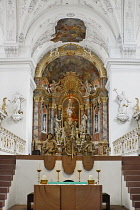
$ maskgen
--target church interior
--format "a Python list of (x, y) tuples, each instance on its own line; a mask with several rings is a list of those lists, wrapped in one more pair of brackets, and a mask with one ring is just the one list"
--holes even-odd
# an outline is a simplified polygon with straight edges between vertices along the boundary
[(120, 210), (140, 210), (140, 100), (140, 0), (6, 0), (0, 0), (0, 124), (0, 210), (32, 210), (67, 210), (99, 210), (103, 209)]

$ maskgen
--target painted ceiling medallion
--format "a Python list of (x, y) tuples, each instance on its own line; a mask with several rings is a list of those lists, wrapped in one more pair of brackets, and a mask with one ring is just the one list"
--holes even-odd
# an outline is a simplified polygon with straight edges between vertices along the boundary
[(66, 18), (58, 21), (57, 26), (55, 28), (55, 34), (54, 34), (52, 39), (50, 40), (56, 42), (60, 41), (65, 42), (79, 42), (85, 39), (86, 32), (86, 28), (83, 21), (79, 19), (73, 18)]

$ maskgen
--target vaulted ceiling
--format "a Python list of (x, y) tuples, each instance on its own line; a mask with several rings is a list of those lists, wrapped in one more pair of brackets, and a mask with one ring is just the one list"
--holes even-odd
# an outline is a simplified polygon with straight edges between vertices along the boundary
[(28, 49), (28, 56), (32, 56), (37, 63), (48, 51), (66, 44), (61, 41), (55, 42), (51, 41), (55, 32), (55, 28), (59, 20), (66, 18), (74, 18), (79, 19), (84, 22), (86, 29), (86, 37), (77, 44), (81, 46), (89, 49), (98, 55), (103, 62), (108, 57), (114, 56), (112, 52), (114, 48), (117, 48), (121, 45), (130, 43), (135, 45), (138, 40), (140, 21), (140, 0), (129, 0), (125, 1), (121, 0), (17, 0), (0, 0), (0, 43), (4, 42), (8, 45), (10, 43), (19, 47), (20, 48), (19, 55), (24, 49)]

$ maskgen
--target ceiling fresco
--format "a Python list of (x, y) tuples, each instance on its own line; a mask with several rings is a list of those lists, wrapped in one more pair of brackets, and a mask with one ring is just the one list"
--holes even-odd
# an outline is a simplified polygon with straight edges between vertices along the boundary
[(79, 19), (71, 18), (66, 18), (58, 21), (57, 26), (55, 28), (55, 34), (54, 34), (52, 39), (50, 40), (56, 42), (60, 41), (65, 42), (79, 42), (85, 39), (86, 29), (86, 28), (83, 21)]
[(99, 77), (99, 73), (96, 67), (91, 62), (84, 58), (79, 56), (71, 55), (67, 55), (69, 56), (63, 56), (58, 58), (53, 61), (48, 65), (47, 66), (43, 73), (43, 77), (47, 77), (47, 78), (50, 83), (54, 80), (54, 81), (59, 82), (59, 80), (64, 78), (65, 77), (67, 72), (76, 72), (76, 74), (82, 82), (89, 81), (87, 82), (92, 82), (94, 79)]

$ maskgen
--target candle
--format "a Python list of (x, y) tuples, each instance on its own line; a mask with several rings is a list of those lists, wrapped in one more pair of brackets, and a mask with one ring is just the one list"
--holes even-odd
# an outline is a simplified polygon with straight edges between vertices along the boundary
[(61, 170), (61, 161), (57, 161), (57, 170)]
[(97, 161), (97, 170), (100, 170), (100, 161)]
[(41, 166), (40, 168), (41, 164), (42, 163), (38, 163), (38, 170), (40, 170)]
[(80, 170), (82, 169), (81, 162), (82, 161), (77, 161), (77, 169)]
[(43, 175), (42, 178), (42, 180), (47, 180), (47, 179), (46, 175)]
[(93, 175), (89, 175), (89, 180), (93, 180)]

